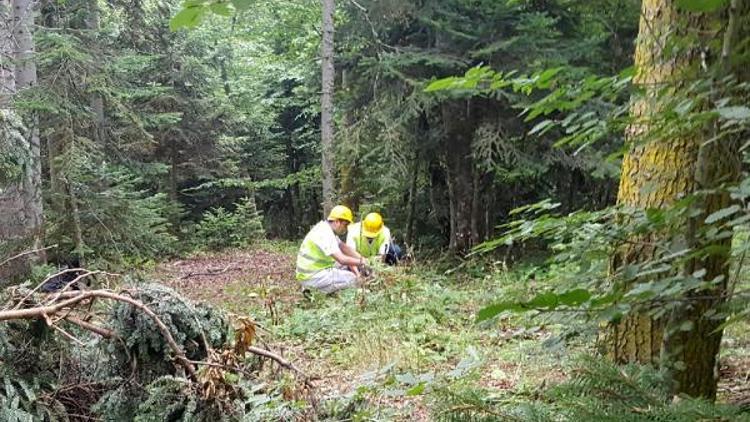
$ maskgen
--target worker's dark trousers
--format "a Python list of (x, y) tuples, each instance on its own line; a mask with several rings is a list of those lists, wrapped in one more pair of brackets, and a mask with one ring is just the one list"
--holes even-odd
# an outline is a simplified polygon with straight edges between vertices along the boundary
[(384, 260), (386, 264), (391, 265), (397, 265), (400, 260), (404, 258), (404, 254), (401, 248), (397, 244), (391, 243), (388, 248), (386, 252)]

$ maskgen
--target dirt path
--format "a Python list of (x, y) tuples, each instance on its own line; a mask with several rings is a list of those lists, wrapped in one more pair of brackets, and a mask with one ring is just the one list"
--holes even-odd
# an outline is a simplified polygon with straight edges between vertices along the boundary
[(294, 275), (293, 257), (285, 254), (260, 250), (248, 251), (234, 251), (193, 257), (163, 264), (157, 268), (156, 275), (160, 282), (177, 290), (193, 300), (207, 302), (240, 313), (246, 312), (252, 305), (265, 307), (270, 299), (279, 302), (292, 304), (300, 299)]

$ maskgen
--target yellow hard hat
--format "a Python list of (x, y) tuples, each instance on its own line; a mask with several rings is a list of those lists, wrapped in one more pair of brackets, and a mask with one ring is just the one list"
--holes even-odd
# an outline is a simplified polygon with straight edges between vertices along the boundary
[(353, 214), (351, 210), (347, 207), (343, 205), (337, 205), (333, 207), (328, 216), (328, 220), (343, 220), (347, 221), (352, 224), (353, 220)]
[(378, 213), (369, 213), (365, 218), (362, 225), (362, 232), (365, 237), (372, 238), (377, 237), (383, 228), (383, 220), (382, 216)]

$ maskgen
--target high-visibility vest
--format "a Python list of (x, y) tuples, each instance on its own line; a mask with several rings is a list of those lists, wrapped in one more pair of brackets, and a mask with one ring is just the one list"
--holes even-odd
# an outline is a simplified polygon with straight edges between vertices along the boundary
[(306, 237), (303, 241), (297, 256), (296, 265), (296, 280), (307, 280), (319, 271), (329, 268), (333, 268), (335, 264), (334, 258), (325, 254), (320, 247), (315, 244), (312, 240)]
[(357, 223), (351, 227), (351, 228), (357, 252), (359, 252), (362, 256), (367, 258), (378, 255), (380, 248), (386, 240), (385, 231), (385, 227), (371, 242), (370, 239), (364, 236), (361, 231), (361, 223)]

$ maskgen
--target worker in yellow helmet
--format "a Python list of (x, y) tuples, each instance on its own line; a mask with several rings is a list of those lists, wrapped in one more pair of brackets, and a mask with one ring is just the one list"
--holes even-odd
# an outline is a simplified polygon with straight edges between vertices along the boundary
[(378, 213), (369, 213), (361, 223), (356, 223), (349, 226), (347, 237), (347, 244), (365, 258), (373, 258), (381, 259), (391, 265), (395, 265), (403, 256), (400, 248), (392, 240), (390, 230), (384, 224), (382, 216)]
[(345, 288), (356, 287), (359, 274), (358, 269), (364, 262), (364, 258), (358, 252), (341, 241), (338, 236), (342, 235), (347, 232), (347, 227), (353, 220), (353, 213), (347, 206), (337, 205), (331, 211), (326, 219), (316, 224), (305, 237), (298, 252), (296, 264), (296, 278), (302, 282), (303, 289), (317, 289), (325, 293), (331, 293)]

